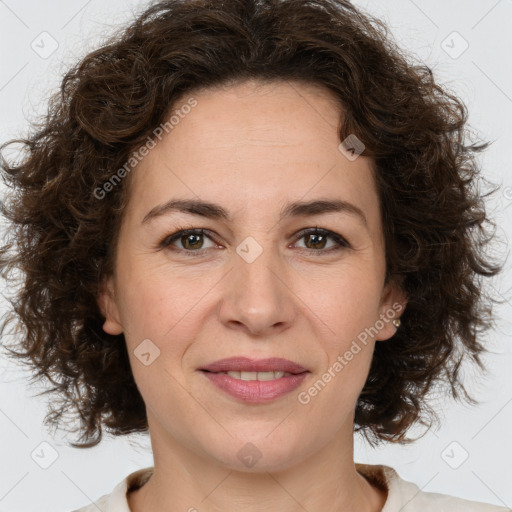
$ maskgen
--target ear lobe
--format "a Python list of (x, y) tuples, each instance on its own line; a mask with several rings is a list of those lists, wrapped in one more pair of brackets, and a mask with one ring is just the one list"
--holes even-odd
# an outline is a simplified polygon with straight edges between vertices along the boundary
[(112, 276), (107, 276), (101, 283), (97, 299), (98, 306), (105, 320), (103, 327), (103, 330), (107, 333), (113, 335), (121, 334), (123, 331), (115, 298)]
[(392, 321), (400, 318), (404, 311), (408, 302), (407, 297), (401, 286), (396, 281), (388, 283), (387, 288), (381, 299), (381, 309), (380, 313), (384, 326), (375, 337), (376, 340), (381, 341), (387, 340), (395, 334), (398, 328), (393, 325)]

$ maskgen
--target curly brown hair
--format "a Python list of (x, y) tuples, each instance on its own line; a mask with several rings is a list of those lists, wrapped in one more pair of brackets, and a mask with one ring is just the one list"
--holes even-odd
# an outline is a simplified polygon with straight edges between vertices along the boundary
[(115, 436), (148, 431), (145, 405), (131, 372), (124, 335), (109, 335), (102, 330), (104, 319), (96, 302), (103, 278), (112, 274), (119, 226), (130, 192), (128, 177), (110, 189), (108, 199), (99, 199), (97, 191), (117, 173), (160, 124), (165, 122), (177, 100), (192, 91), (248, 79), (301, 81), (320, 85), (335, 93), (344, 109), (338, 139), (354, 134), (365, 144), (365, 155), (374, 159), (385, 236), (386, 280), (396, 279), (409, 300), (393, 342), (376, 344), (369, 374), (355, 409), (355, 426), (373, 446), (384, 441), (407, 443), (406, 431), (416, 422), (431, 426), (437, 415), (427, 402), (427, 394), (435, 384), (447, 384), (454, 398), (476, 403), (465, 389), (458, 369), (467, 356), (485, 370), (479, 355), (485, 350), (479, 335), (492, 326), (492, 297), (482, 289), (482, 278), (495, 275), (503, 268), (483, 254), (491, 237), (485, 224), (494, 225), (485, 210), (476, 155), (490, 143), (466, 144), (467, 108), (455, 94), (435, 83), (432, 70), (424, 64), (411, 62), (389, 35), (383, 22), (359, 11), (347, 0), (166, 0), (153, 5), (65, 74), (60, 90), (50, 98), (48, 113), (27, 138), (8, 141), (1, 148), (20, 143), (25, 153), (17, 163), (1, 158), (2, 178), (13, 191), (1, 209), (9, 224), (7, 243), (0, 249), (2, 276), (21, 287), (10, 300), (12, 308), (1, 327), (1, 333), (14, 320), (22, 335), (8, 352), (34, 370), (33, 379), (47, 377), (53, 386), (42, 393), (54, 393), (59, 400), (52, 402), (44, 424), (58, 427), (64, 413), (76, 412), (81, 420), (79, 447), (95, 446), (102, 438), (102, 426)]

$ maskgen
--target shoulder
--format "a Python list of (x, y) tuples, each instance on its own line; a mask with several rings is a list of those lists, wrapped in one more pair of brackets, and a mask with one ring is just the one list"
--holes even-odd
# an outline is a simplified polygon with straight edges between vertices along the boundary
[(130, 490), (135, 489), (143, 485), (147, 482), (153, 473), (153, 467), (147, 467), (133, 472), (120, 481), (114, 488), (110, 494), (106, 494), (102, 496), (93, 503), (70, 512), (98, 512), (99, 510), (102, 512), (131, 512), (128, 504), (127, 493)]
[(382, 512), (506, 512), (510, 512), (510, 509), (489, 504), (464, 499), (444, 494), (422, 491), (415, 483), (402, 479), (393, 468), (383, 465), (372, 465), (356, 463), (356, 469), (373, 484), (387, 491), (388, 496)]
[[(448, 495), (422, 491), (415, 483), (402, 479), (393, 468), (383, 465), (374, 465), (355, 463), (358, 472), (364, 476), (374, 485), (388, 492), (388, 496), (382, 512), (511, 512), (510, 509), (480, 502), (472, 501)], [(126, 496), (127, 491), (141, 486), (151, 477), (154, 467), (148, 467), (133, 472), (117, 484), (111, 494), (104, 495), (95, 502), (71, 512), (98, 512), (98, 508), (103, 512), (130, 512)]]

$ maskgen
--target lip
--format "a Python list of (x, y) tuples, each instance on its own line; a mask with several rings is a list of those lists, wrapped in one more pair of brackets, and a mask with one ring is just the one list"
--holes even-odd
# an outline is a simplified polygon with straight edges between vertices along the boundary
[[(287, 394), (299, 386), (310, 372), (299, 364), (286, 359), (276, 357), (256, 360), (248, 357), (239, 356), (219, 360), (199, 369), (216, 387), (228, 394), (246, 403), (264, 403), (274, 400)], [(227, 372), (230, 371), (260, 372), (279, 371), (293, 374), (269, 381), (246, 381), (234, 378), (229, 375), (220, 372)]]
[(310, 372), (307, 371), (302, 373), (286, 376), (270, 381), (247, 381), (236, 379), (226, 374), (220, 373), (214, 373), (203, 370), (201, 373), (207, 377), (216, 387), (230, 395), (244, 402), (254, 404), (270, 402), (291, 392), (301, 384)]
[(285, 359), (276, 357), (257, 360), (242, 356), (238, 356), (219, 360), (199, 369), (201, 370), (214, 373), (232, 371), (247, 371), (256, 372), (281, 371), (296, 374), (301, 374), (309, 371), (297, 363)]

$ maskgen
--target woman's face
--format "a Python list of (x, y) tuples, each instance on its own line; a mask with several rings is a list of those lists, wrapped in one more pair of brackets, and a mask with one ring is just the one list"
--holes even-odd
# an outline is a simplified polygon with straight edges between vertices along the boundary
[[(247, 82), (240, 85), (208, 90), (187, 96), (174, 109), (182, 113), (133, 171), (130, 197), (119, 236), (115, 274), (98, 301), (106, 318), (104, 330), (111, 334), (125, 333), (133, 375), (146, 405), (150, 430), (162, 446), (175, 445), (205, 460), (248, 471), (284, 469), (340, 442), (352, 442), (354, 406), (367, 378), (375, 341), (388, 339), (397, 331), (391, 322), (406, 304), (398, 290), (384, 285), (385, 269), (384, 243), (377, 191), (367, 157), (340, 151), (337, 136), (340, 108), (328, 90), (294, 82), (267, 83)], [(259, 384), (216, 374), (237, 395), (218, 387), (202, 368), (230, 356), (260, 360), (277, 357), (292, 361), (308, 371), (300, 377), (286, 376)], [(194, 213), (161, 206), (176, 200), (214, 204), (216, 208), (197, 206)], [(171, 241), (170, 237), (182, 229), (204, 229), (203, 234), (182, 235)], [(328, 208), (314, 201), (338, 202), (338, 208)], [(291, 203), (312, 204), (308, 207), (287, 208)], [(316, 228), (330, 232), (315, 234), (302, 232)], [(259, 374), (262, 379), (280, 376)], [(253, 380), (256, 375), (239, 375)], [(272, 395), (278, 386), (282, 394)]]

